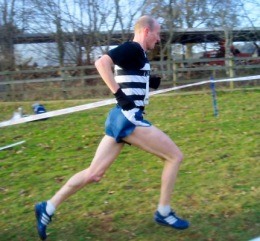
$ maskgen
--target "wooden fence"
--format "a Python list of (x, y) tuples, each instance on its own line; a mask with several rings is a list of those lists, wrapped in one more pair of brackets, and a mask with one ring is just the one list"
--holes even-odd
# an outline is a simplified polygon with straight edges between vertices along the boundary
[[(52, 100), (59, 99), (80, 99), (96, 97), (107, 96), (111, 94), (98, 74), (94, 66), (89, 66), (54, 68), (48, 68), (0, 72), (0, 101), (7, 101)], [(260, 74), (260, 57), (254, 58), (200, 59), (179, 60), (160, 62), (151, 62), (152, 74), (162, 76), (162, 88), (167, 87), (176, 86), (208, 79), (212, 76), (216, 79), (229, 78), (239, 76), (256, 75)], [(229, 88), (234, 88), (234, 83), (230, 81)], [(253, 85), (259, 85), (259, 82), (254, 80)]]

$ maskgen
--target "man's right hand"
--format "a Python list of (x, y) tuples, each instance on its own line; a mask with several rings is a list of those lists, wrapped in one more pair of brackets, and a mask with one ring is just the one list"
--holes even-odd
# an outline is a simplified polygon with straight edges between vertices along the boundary
[(120, 87), (114, 95), (115, 96), (118, 103), (118, 104), (122, 109), (127, 111), (132, 109), (136, 107), (134, 101), (128, 96), (123, 92), (121, 88)]

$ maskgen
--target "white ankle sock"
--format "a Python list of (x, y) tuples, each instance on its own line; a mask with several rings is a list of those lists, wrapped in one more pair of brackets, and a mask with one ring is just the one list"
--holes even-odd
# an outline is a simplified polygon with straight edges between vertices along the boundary
[(170, 213), (171, 209), (170, 205), (158, 205), (158, 209), (157, 209), (159, 213), (163, 216), (166, 216)]
[(56, 208), (54, 206), (50, 201), (51, 200), (47, 201), (46, 210), (46, 211), (48, 215), (53, 215), (55, 211)]

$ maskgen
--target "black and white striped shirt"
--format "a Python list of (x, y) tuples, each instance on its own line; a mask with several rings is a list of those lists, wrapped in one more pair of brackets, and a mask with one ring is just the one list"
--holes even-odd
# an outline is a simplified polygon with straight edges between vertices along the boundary
[(149, 87), (150, 65), (148, 59), (145, 52), (140, 45), (136, 42), (126, 42), (111, 50), (107, 53), (111, 58), (114, 63), (114, 73), (116, 82), (118, 83), (124, 93), (129, 96), (134, 100), (136, 106), (145, 106), (149, 101)]

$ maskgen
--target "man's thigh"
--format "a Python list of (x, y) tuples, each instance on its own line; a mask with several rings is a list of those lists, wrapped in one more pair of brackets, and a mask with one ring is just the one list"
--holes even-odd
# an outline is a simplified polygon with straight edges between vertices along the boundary
[(161, 158), (166, 159), (171, 158), (176, 155), (182, 155), (181, 151), (180, 150), (176, 144), (171, 139), (171, 138), (162, 131), (156, 127), (155, 126), (152, 126), (148, 127), (136, 127), (132, 134), (125, 138), (123, 140), (148, 152), (156, 155)]
[(96, 171), (98, 170), (103, 171), (105, 170), (112, 164), (119, 154), (124, 145), (124, 143), (117, 143), (112, 137), (105, 135), (101, 141), (97, 149), (94, 157), (92, 161), (90, 166), (91, 170)]

